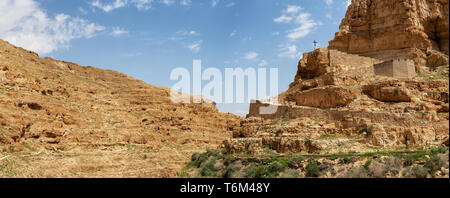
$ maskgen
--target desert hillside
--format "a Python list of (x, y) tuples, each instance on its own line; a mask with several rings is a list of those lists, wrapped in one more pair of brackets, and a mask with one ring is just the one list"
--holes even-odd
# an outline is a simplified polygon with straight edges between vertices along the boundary
[(0, 39), (0, 177), (176, 177), (192, 153), (217, 146), (232, 133), (228, 131), (239, 117), (230, 114), (219, 113), (214, 104), (175, 104), (171, 102), (168, 88), (153, 86), (115, 71), (103, 70), (89, 66), (85, 67), (49, 58), (40, 58), (37, 54), (12, 45)]

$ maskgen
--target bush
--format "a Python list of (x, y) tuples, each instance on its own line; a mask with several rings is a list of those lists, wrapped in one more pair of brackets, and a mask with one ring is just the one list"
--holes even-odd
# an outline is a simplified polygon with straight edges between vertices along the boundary
[(283, 171), (284, 171), (285, 167), (280, 163), (278, 162), (274, 162), (269, 165), (256, 165), (251, 168), (247, 171), (245, 176), (249, 178), (273, 178), (278, 177), (279, 173)]
[(364, 165), (364, 167), (363, 165), (364, 169), (368, 170), (368, 168), (370, 165), (372, 161), (373, 160), (367, 160)]
[(368, 177), (368, 173), (367, 169), (363, 166), (362, 167), (354, 168), (349, 171), (346, 176), (348, 178), (366, 178)]
[(374, 176), (372, 177), (380, 178), (384, 177), (386, 172), (386, 168), (385, 165), (379, 162), (375, 161), (373, 161), (368, 167), (368, 171), (369, 175)]
[(224, 178), (231, 178), (233, 174), (236, 170), (235, 166), (234, 165), (234, 164), (235, 163), (231, 164), (228, 166), (227, 167), (223, 173), (222, 176)]
[(339, 162), (342, 164), (348, 164), (354, 161), (353, 160), (351, 157), (347, 156), (346, 156), (342, 158), (341, 158)]
[(415, 161), (416, 161), (414, 157), (410, 156), (406, 156), (404, 160), (403, 165), (406, 167), (413, 165)]
[(217, 175), (217, 171), (214, 170), (214, 166), (215, 164), (217, 159), (215, 157), (211, 157), (208, 161), (208, 162), (203, 165), (202, 166), (200, 169), (200, 174), (201, 176), (212, 177), (216, 177)]
[(306, 176), (309, 177), (319, 177), (320, 175), (320, 169), (319, 169), (317, 161), (313, 160), (311, 160), (306, 167)]
[(427, 57), (432, 55), (432, 52), (431, 51), (427, 51), (426, 54)]
[(386, 171), (391, 173), (393, 175), (398, 175), (401, 169), (402, 165), (401, 159), (396, 157), (388, 157), (385, 163), (385, 167)]
[(279, 173), (285, 170), (285, 168), (282, 164), (278, 162), (273, 162), (275, 163), (272, 163), (268, 166), (267, 171), (268, 175), (267, 176), (272, 178), (274, 177), (278, 177)]
[(442, 145), (438, 147), (431, 150), (432, 155), (433, 154), (437, 154), (439, 153), (443, 154), (447, 152), (448, 148), (446, 146), (442, 146)]
[(429, 71), (431, 72), (435, 72), (437, 69), (437, 67), (433, 66), (435, 67), (429, 67)]
[(426, 178), (429, 170), (426, 168), (418, 166), (410, 168), (406, 169), (403, 175), (404, 177), (411, 178)]
[(435, 172), (439, 170), (440, 170), (443, 165), (443, 164), (441, 160), (437, 155), (433, 155), (430, 159), (427, 160), (424, 166), (424, 167), (428, 169), (429, 173), (434, 176)]
[(246, 178), (263, 178), (265, 177), (267, 172), (266, 171), (267, 166), (266, 165), (262, 165), (258, 166), (259, 165), (255, 165), (247, 171), (245, 175)]
[(190, 166), (195, 166), (196, 168), (200, 168), (203, 164), (204, 163), (212, 156), (212, 157), (216, 158), (220, 155), (218, 154), (220, 153), (212, 151), (208, 149), (207, 150), (205, 153), (198, 154), (200, 153), (195, 153), (191, 156), (191, 160), (193, 160), (187, 165)]

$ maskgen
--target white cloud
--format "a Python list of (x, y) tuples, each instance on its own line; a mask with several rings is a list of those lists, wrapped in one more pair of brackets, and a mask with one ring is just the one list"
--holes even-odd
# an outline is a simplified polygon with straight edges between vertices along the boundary
[(78, 9), (81, 14), (84, 15), (88, 14), (88, 11), (80, 7), (78, 8), (80, 9)]
[(128, 31), (125, 30), (120, 28), (121, 27), (113, 27), (113, 32), (112, 30), (111, 35), (115, 36), (119, 36), (123, 35), (128, 34)]
[(327, 5), (330, 6), (333, 4), (333, 0), (324, 0)]
[(311, 19), (309, 13), (303, 13), (299, 15), (298, 15), (295, 20), (295, 23), (299, 25), (297, 28), (290, 30), (287, 36), (289, 38), (293, 40), (295, 40), (303, 37), (307, 35), (315, 28), (320, 24)]
[(175, 0), (162, 0), (162, 3), (166, 5), (171, 5), (175, 3)]
[(188, 49), (197, 54), (200, 51), (202, 43), (203, 43), (203, 40), (199, 40), (201, 41), (197, 41), (192, 43), (187, 46)]
[(237, 32), (236, 30), (235, 30), (231, 32), (229, 36), (230, 38), (235, 36)]
[(252, 60), (256, 59), (259, 55), (258, 53), (251, 51), (253, 52), (249, 52), (245, 54), (244, 58), (248, 60)]
[(152, 4), (154, 0), (132, 0), (131, 4), (132, 3), (133, 3), (135, 7), (139, 10), (147, 10), (151, 8), (152, 8)]
[(299, 12), (299, 11), (303, 9), (304, 8), (299, 7), (301, 6), (289, 5), (285, 11), (286, 13), (290, 13), (294, 14)]
[[(139, 10), (148, 10), (152, 8), (152, 4), (157, 3), (163, 4), (169, 6), (176, 5), (174, 4), (178, 1), (174, 0), (93, 0), (90, 4), (92, 7), (97, 8), (104, 11), (105, 12), (110, 12), (116, 9), (122, 8), (123, 7), (130, 6), (130, 5), (135, 7)], [(192, 1), (190, 0), (181, 0), (180, 5), (186, 6), (190, 5)]]
[(267, 65), (269, 63), (265, 60), (261, 60), (259, 64), (257, 65), (261, 67), (262, 67)]
[(216, 7), (220, 1), (221, 0), (212, 0), (212, 7)]
[(280, 23), (289, 23), (291, 22), (293, 18), (289, 16), (287, 16), (283, 14), (284, 15), (282, 15), (279, 17), (274, 19), (275, 22)]
[(197, 31), (193, 30), (182, 30), (177, 32), (174, 34), (181, 36), (196, 36), (200, 35)]
[(284, 45), (286, 46), (281, 46), (281, 51), (279, 55), (279, 57), (288, 58), (293, 58), (291, 59), (299, 58), (301, 54), (301, 53), (298, 49), (296, 45)]
[(292, 29), (287, 32), (287, 37), (293, 41), (294, 41), (300, 38), (304, 37), (312, 32), (317, 26), (321, 24), (320, 22), (317, 22), (312, 19), (310, 14), (306, 12), (301, 12), (299, 11), (303, 9), (302, 8), (298, 6), (294, 6), (290, 5), (286, 9), (282, 11), (282, 15), (279, 17), (274, 19), (275, 22), (280, 23), (294, 24), (296, 27)]
[(126, 6), (128, 2), (126, 1), (128, 0), (114, 0), (116, 1), (109, 3), (111, 4), (104, 4), (98, 0), (96, 0), (91, 2), (91, 6), (98, 8), (104, 11), (105, 12), (109, 12), (115, 9), (117, 9)]
[(187, 6), (191, 5), (192, 1), (191, 3), (191, 0), (181, 0), (180, 3), (180, 5)]
[(189, 30), (189, 35), (199, 35), (195, 30), (191, 30), (190, 32)]
[(62, 48), (66, 48), (70, 46), (70, 40), (81, 38), (91, 38), (105, 29), (104, 27), (80, 18), (74, 18), (64, 14), (58, 14), (53, 18), (49, 17), (39, 6), (34, 0), (2, 0), (0, 3), (0, 37), (5, 40), (13, 44), (42, 54), (46, 54)]
[(227, 6), (224, 7), (232, 7), (236, 5), (236, 3), (235, 2), (231, 2), (225, 5)]

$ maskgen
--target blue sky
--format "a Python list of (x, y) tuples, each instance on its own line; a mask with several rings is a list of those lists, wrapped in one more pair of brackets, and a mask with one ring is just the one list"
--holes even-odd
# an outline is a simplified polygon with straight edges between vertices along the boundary
[[(201, 59), (203, 68), (210, 67), (222, 68), (229, 67), (279, 67), (279, 92), (285, 91), (293, 80), (297, 69), (297, 63), (301, 55), (313, 49), (312, 40), (318, 40), (320, 47), (325, 47), (339, 29), (340, 20), (344, 17), (348, 4), (348, 0), (173, 0), (2, 0), (0, 4), (0, 37), (12, 43), (37, 52), (42, 56), (47, 56), (84, 65), (91, 65), (99, 68), (116, 70), (154, 85), (171, 87), (175, 82), (170, 80), (169, 76), (172, 69), (179, 67), (191, 68), (193, 59)], [(220, 110), (241, 114), (246, 114), (248, 105), (218, 105)]]

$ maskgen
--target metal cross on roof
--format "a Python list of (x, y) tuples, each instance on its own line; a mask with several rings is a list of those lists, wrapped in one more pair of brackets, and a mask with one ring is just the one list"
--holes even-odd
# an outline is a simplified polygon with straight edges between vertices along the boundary
[(318, 42), (317, 42), (315, 39), (313, 43), (314, 45), (314, 49), (318, 48), (317, 47)]

